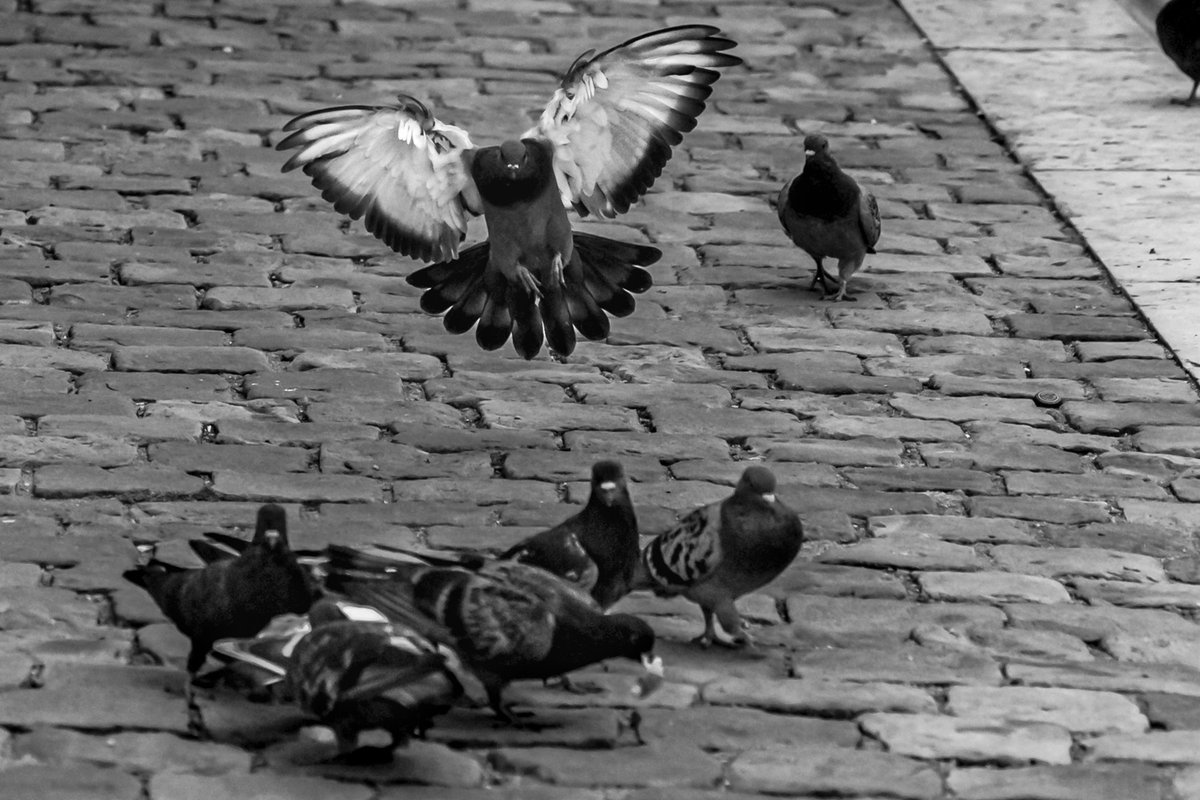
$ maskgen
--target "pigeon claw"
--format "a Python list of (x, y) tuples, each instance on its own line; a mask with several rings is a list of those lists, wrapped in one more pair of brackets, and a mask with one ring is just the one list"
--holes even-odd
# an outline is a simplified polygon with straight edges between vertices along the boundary
[(551, 265), (551, 274), (552, 282), (555, 287), (561, 287), (565, 285), (564, 272), (564, 264), (561, 254), (555, 254), (554, 258)]
[(542, 293), (538, 279), (523, 265), (518, 265), (516, 269), (516, 276), (517, 280), (526, 291), (529, 294), (541, 299)]
[(825, 294), (823, 299), (827, 300), (831, 300), (835, 302), (844, 301), (855, 301), (856, 297), (848, 296), (846, 293), (848, 281), (842, 281), (837, 291), (835, 292), (829, 292)]

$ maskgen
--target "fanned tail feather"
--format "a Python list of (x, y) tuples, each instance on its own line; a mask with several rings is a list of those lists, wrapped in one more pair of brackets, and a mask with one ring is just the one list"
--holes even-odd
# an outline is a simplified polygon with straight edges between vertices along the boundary
[(607, 316), (584, 285), (572, 283), (567, 285), (567, 301), (572, 320), (579, 331), (585, 338), (595, 341), (602, 340), (608, 337), (610, 330), (610, 324)]
[(571, 287), (568, 297), (575, 326), (588, 339), (602, 339), (608, 335), (609, 324), (602, 311), (618, 317), (628, 316), (634, 311), (636, 304), (632, 294), (646, 291), (653, 283), (650, 273), (641, 267), (657, 262), (661, 257), (661, 251), (654, 247), (626, 243), (591, 234), (576, 232), (574, 236), (575, 254), (580, 262), (583, 285)]
[(544, 340), (543, 323), (535, 297), (525, 291), (523, 287), (511, 283), (507, 288), (506, 295), (507, 306), (512, 319), (512, 335), (514, 347), (519, 355), (528, 360), (533, 358), (540, 350)]
[(490, 296), (485, 301), (476, 332), (476, 340), (482, 349), (492, 351), (500, 348), (510, 338), (513, 322), (507, 305)]
[(449, 309), (454, 309), (443, 322), (448, 331), (455, 333), (465, 332), (475, 323), (483, 309), (486, 296), (483, 277), (490, 253), (490, 245), (485, 240), (462, 251), (457, 259), (437, 263), (411, 273), (406, 279), (409, 284), (427, 290), (421, 295), (420, 306), (427, 313), (438, 314)]
[(548, 288), (541, 301), (541, 313), (545, 328), (546, 338), (551, 349), (560, 354), (570, 354), (575, 348), (576, 338), (572, 314), (566, 289), (564, 285), (556, 285)]

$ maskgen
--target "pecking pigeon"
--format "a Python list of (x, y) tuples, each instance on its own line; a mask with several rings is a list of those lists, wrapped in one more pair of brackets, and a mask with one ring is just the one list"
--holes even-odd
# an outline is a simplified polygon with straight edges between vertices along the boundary
[(622, 466), (614, 461), (599, 461), (592, 466), (590, 498), (581, 511), (553, 527), (525, 539), (500, 555), (500, 560), (512, 560), (542, 568), (588, 592), (603, 610), (609, 608), (627, 593), (637, 564), (639, 552), (638, 525)]
[[(260, 684), (281, 683), (302, 710), (333, 730), (338, 744), (337, 760), (352, 763), (376, 763), (390, 760), (396, 747), (403, 745), (413, 736), (423, 737), (434, 716), (448, 711), (464, 689), (447, 658), (434, 643), (412, 630), (390, 622), (374, 609), (322, 599), (309, 610), (308, 621), (287, 632), (263, 633), (254, 638), (218, 640), (213, 653), (229, 661), (249, 665), (264, 673)], [(392, 736), (388, 748), (357, 747), (360, 732), (381, 728)]]
[[(811, 133), (804, 140), (805, 161), (802, 171), (784, 185), (777, 199), (777, 210), (781, 224), (789, 237), (815, 261), (817, 270), (809, 289), (820, 282), (826, 298), (838, 301), (845, 298), (849, 278), (860, 269), (867, 253), (873, 253), (881, 232), (879, 209), (873, 195), (862, 191), (853, 178), (843, 172), (829, 153), (826, 137)], [(838, 285), (836, 293), (830, 291), (827, 280), (833, 280), (823, 267), (825, 257), (838, 259)]]
[(202, 666), (214, 642), (222, 638), (254, 636), (276, 616), (285, 613), (306, 613), (317, 595), (308, 571), (299, 564), (288, 543), (285, 510), (278, 505), (268, 504), (258, 510), (254, 537), (239, 556), (217, 560), (199, 569), (183, 569), (155, 560), (124, 573), (127, 579), (147, 590), (162, 611), (192, 641), (186, 669), (193, 678)]
[[(616, 217), (649, 189), (685, 133), (693, 129), (722, 69), (742, 62), (724, 51), (736, 45), (709, 25), (684, 25), (643, 34), (597, 55), (593, 49), (581, 54), (570, 66), (534, 128), (497, 146), (476, 148), (465, 130), (436, 119), (422, 102), (403, 94), (396, 106), (343, 106), (310, 112), (288, 121), (279, 150), (297, 149), (282, 170), (302, 169), (337, 211), (363, 220), (368, 230), (397, 252), (435, 264), (410, 274), (408, 282), (425, 290), (419, 304), (429, 314), (447, 312), (442, 323), (450, 333), (464, 333), (476, 325), (476, 341), (485, 350), (499, 349), (511, 336), (517, 353), (528, 360), (538, 354), (544, 341), (563, 356), (574, 351), (576, 329), (588, 339), (603, 340), (611, 329), (605, 312), (622, 318), (635, 310), (633, 295), (651, 287), (651, 275), (643, 268), (662, 257), (658, 249), (572, 231), (566, 209), (572, 207), (582, 216)], [(485, 216), (489, 239), (460, 251), (470, 214)]]
[(662, 674), (662, 660), (654, 657), (655, 635), (647, 622), (628, 614), (604, 615), (591, 597), (539, 568), (510, 561), (485, 560), (454, 562), (416, 554), (389, 556), (332, 544), (328, 549), (326, 587), (356, 602), (376, 608), (392, 621), (403, 624), (454, 650), (485, 688), (490, 707), (499, 718), (512, 723), (516, 719), (502, 700), (503, 687), (514, 680), (552, 678), (609, 658), (620, 657), (641, 661), (647, 673), (634, 690), (643, 694)]
[[(776, 479), (769, 469), (757, 465), (745, 469), (731, 496), (722, 501), (698, 508), (681, 519), (674, 527), (656, 537), (643, 550), (633, 589), (650, 589), (661, 596), (681, 595), (701, 606), (706, 628), (696, 641), (706, 647), (714, 642), (728, 646), (742, 646), (749, 641), (734, 601), (764, 586), (784, 571), (796, 556), (802, 543), (802, 526), (796, 514), (774, 496)], [(718, 637), (714, 624), (714, 615), (733, 639), (727, 642)]]
[(1156, 18), (1156, 31), (1162, 49), (1184, 74), (1193, 80), (1193, 86), (1187, 99), (1171, 101), (1178, 104), (1191, 105), (1196, 101), (1197, 91), (1200, 87), (1200, 0), (1170, 0), (1161, 9)]

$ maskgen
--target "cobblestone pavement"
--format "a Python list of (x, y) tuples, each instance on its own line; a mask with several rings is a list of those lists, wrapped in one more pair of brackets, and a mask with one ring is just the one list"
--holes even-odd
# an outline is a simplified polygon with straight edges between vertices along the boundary
[[(691, 798), (759, 795), (1063, 800), (1200, 798), (1200, 556), (1200, 412), (1186, 374), (968, 103), (900, 6), (881, 0), (806, 5), (538, 0), (387, 3), (6, 0), (2, 20), (0, 239), (0, 798), (167, 800), (182, 798)], [(647, 615), (663, 640), (668, 682), (641, 710), (643, 746), (629, 729), (628, 675), (592, 670), (606, 691), (583, 697), (528, 683), (512, 694), (537, 712), (532, 729), (497, 728), (485, 711), (458, 709), (387, 768), (347, 770), (312, 763), (321, 737), (289, 708), (248, 701), (221, 686), (201, 693), (203, 737), (191, 737), (182, 692), (185, 642), (121, 573), (148, 542), (165, 557), (188, 558), (187, 538), (214, 527), (243, 532), (265, 499), (287, 504), (299, 548), (335, 540), (497, 548), (569, 514), (586, 492), (588, 466), (603, 455), (624, 461), (645, 533), (661, 531), (679, 511), (726, 494), (746, 459), (765, 459), (782, 479), (781, 496), (802, 512), (810, 542), (784, 577), (743, 604), (764, 647), (758, 656), (695, 649), (700, 614), (687, 604), (633, 596), (619, 607)], [(291, 114), (338, 102), (382, 102), (401, 89), (430, 98), (441, 115), (477, 134), (520, 130), (576, 53), (666, 23), (713, 21), (738, 39), (745, 64), (718, 82), (713, 103), (644, 204), (605, 229), (664, 248), (653, 287), (606, 344), (584, 343), (566, 361), (484, 353), (418, 311), (406, 263), (329, 209), (302, 177), (279, 175), (278, 128)], [(856, 283), (858, 302), (830, 305), (806, 290), (812, 267), (781, 232), (769, 201), (801, 163), (800, 134), (826, 132), (841, 163), (880, 197), (884, 238)]]

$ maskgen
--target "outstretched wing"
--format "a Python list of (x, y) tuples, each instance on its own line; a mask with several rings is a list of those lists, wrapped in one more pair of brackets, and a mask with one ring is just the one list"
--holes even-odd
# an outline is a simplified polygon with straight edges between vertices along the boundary
[(694, 128), (722, 68), (742, 63), (739, 57), (724, 52), (736, 43), (720, 36), (717, 28), (705, 25), (684, 25), (643, 34), (596, 56), (592, 50), (581, 55), (567, 71), (536, 126), (523, 137), (544, 137), (555, 146), (554, 171), (565, 205), (572, 205), (582, 216), (590, 212), (608, 218), (624, 212), (653, 184), (684, 134)]
[(427, 261), (454, 259), (467, 228), (468, 213), (478, 213), (479, 204), (468, 167), (474, 148), (466, 131), (435, 119), (421, 102), (402, 95), (398, 106), (342, 106), (310, 112), (290, 120), (282, 129), (293, 132), (277, 145), (277, 150), (297, 149), (281, 169), (286, 172), (300, 167), (336, 210), (354, 219), (363, 218), (366, 229), (398, 253)]

